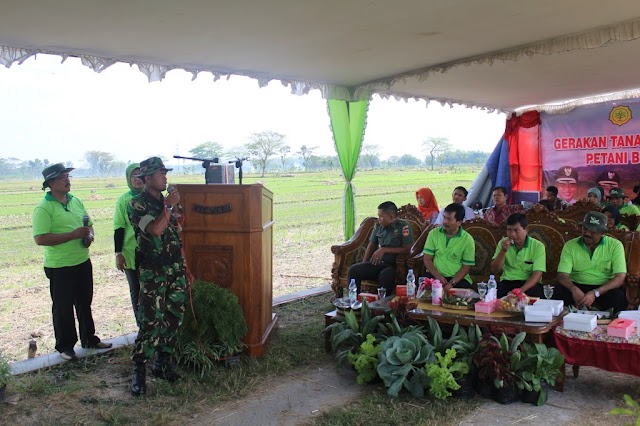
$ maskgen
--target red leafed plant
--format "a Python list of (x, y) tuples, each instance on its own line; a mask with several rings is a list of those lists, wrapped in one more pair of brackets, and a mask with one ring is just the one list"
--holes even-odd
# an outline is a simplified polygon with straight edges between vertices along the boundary
[(509, 387), (516, 383), (518, 379), (516, 373), (520, 365), (521, 354), (518, 349), (526, 334), (521, 332), (512, 339), (503, 334), (499, 340), (495, 336), (485, 335), (479, 345), (479, 348), (474, 357), (474, 361), (478, 368), (478, 378), (482, 381), (487, 382), (491, 382), (495, 388)]
[(401, 326), (406, 326), (412, 324), (412, 320), (408, 317), (408, 312), (416, 308), (418, 303), (414, 302), (410, 302), (407, 297), (396, 297), (389, 303), (389, 307), (396, 318), (398, 322)]

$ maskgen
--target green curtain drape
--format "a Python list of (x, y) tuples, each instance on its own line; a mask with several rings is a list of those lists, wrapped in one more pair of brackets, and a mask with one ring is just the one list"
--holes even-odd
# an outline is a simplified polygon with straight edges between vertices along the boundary
[(355, 189), (352, 183), (355, 173), (365, 129), (369, 100), (352, 102), (328, 99), (328, 109), (335, 146), (341, 166), (345, 181), (343, 214), (344, 234), (347, 240), (354, 235), (356, 214), (354, 193)]

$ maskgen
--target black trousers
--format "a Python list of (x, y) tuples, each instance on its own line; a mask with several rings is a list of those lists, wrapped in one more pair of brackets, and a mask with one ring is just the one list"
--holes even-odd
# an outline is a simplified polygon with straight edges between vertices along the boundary
[(45, 273), (50, 282), (50, 293), (53, 304), (52, 306), (53, 324), (56, 341), (55, 350), (62, 352), (73, 349), (78, 339), (75, 326), (74, 309), (78, 320), (81, 344), (86, 347), (97, 344), (100, 340), (95, 335), (95, 328), (91, 310), (93, 291), (92, 264), (88, 261), (76, 266), (57, 268), (44, 268)]
[(140, 290), (139, 274), (137, 270), (129, 269), (125, 269), (125, 274), (128, 282), (130, 293), (130, 297), (136, 323), (139, 327), (140, 324), (138, 318), (138, 310)]
[(361, 284), (361, 280), (378, 280), (380, 287), (386, 288), (388, 293), (389, 294), (395, 290), (396, 282), (395, 283), (396, 267), (395, 263), (390, 263), (382, 262), (376, 265), (369, 262), (354, 263), (349, 269), (348, 274), (349, 283), (351, 279), (355, 279), (357, 286), (358, 292), (360, 292)]
[[(603, 294), (595, 300), (594, 305), (601, 310), (607, 310), (613, 308), (614, 312), (618, 312), (627, 309), (628, 303), (624, 289), (620, 287)], [(556, 284), (554, 290), (554, 294), (552, 298), (558, 300), (563, 300), (565, 305), (575, 306), (576, 303), (570, 291), (560, 284)], [(600, 286), (596, 285), (578, 284), (580, 283), (573, 283), (585, 293), (594, 290)]]
[[(516, 288), (522, 287), (526, 282), (526, 280), (503, 280), (498, 283), (497, 292), (497, 297), (501, 298), (507, 295), (511, 291)], [(542, 285), (538, 283), (526, 291), (525, 294), (532, 297), (543, 297), (543, 290)]]
[[(462, 280), (456, 284), (455, 288), (457, 288), (466, 289), (471, 288), (471, 284), (466, 280), (464, 279)], [(426, 272), (425, 275), (428, 278), (435, 278), (430, 272)], [(444, 277), (448, 282), (450, 280), (454, 277)]]

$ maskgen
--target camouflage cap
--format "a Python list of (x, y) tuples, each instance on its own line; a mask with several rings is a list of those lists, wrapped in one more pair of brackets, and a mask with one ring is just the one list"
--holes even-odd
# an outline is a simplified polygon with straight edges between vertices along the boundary
[(609, 192), (609, 198), (624, 198), (625, 196), (622, 188), (616, 187), (612, 188), (611, 188)]
[(591, 231), (601, 233), (607, 231), (607, 218), (605, 214), (595, 211), (591, 211), (586, 214), (583, 221), (579, 224)]
[(557, 173), (556, 178), (556, 183), (577, 183), (578, 177), (577, 170), (570, 166), (566, 166), (560, 168)]
[(159, 170), (170, 171), (174, 169), (170, 168), (166, 168), (163, 163), (161, 158), (157, 157), (152, 157), (144, 160), (140, 163), (140, 171), (137, 177), (149, 176)]

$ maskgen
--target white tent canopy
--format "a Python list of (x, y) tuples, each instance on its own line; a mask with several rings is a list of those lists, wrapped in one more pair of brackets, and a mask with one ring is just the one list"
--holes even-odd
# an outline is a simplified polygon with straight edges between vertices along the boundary
[(10, 66), (40, 52), (79, 57), (98, 72), (116, 62), (136, 64), (152, 81), (161, 79), (168, 70), (179, 68), (196, 74), (206, 70), (218, 77), (233, 74), (255, 77), (261, 85), (276, 78), (299, 94), (318, 88), (327, 99), (366, 99), (372, 94), (422, 99), (509, 111), (529, 106), (618, 92), (614, 97), (638, 96), (633, 89), (640, 88), (640, 2), (625, 0), (577, 0), (524, 2), (452, 0), (321, 0), (239, 0), (229, 1), (191, 0), (175, 1), (163, 0), (109, 1), (87, 0), (4, 0), (0, 9), (0, 64)]

